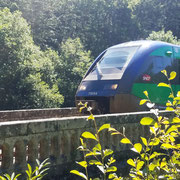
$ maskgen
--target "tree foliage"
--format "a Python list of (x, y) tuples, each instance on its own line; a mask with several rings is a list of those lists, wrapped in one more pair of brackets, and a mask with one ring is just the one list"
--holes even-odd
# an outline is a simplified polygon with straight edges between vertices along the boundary
[(145, 39), (152, 40), (157, 40), (166, 42), (174, 44), (180, 45), (180, 39), (179, 41), (175, 35), (174, 37), (172, 31), (168, 31), (166, 32), (163, 30), (156, 32), (154, 31), (150, 34), (149, 34), (148, 38)]
[(35, 108), (40, 107), (48, 107), (57, 106), (61, 105), (63, 101), (63, 97), (59, 93), (57, 86), (56, 74), (54, 68), (54, 63), (52, 58), (58, 60), (58, 56), (55, 52), (51, 52), (51, 57), (47, 52), (42, 52), (39, 47), (34, 44), (31, 34), (30, 28), (27, 23), (22, 17), (20, 12), (16, 11), (12, 13), (6, 8), (0, 12), (0, 97), (0, 108), (3, 109)]
[(72, 101), (74, 100), (75, 94), (75, 93), (80, 82), (87, 69), (90, 65), (91, 60), (91, 56), (90, 51), (85, 51), (83, 46), (79, 38), (73, 39), (68, 38), (66, 41), (61, 43), (59, 51), (60, 51), (60, 57), (59, 62), (56, 68), (57, 73), (60, 80), (59, 81), (59, 87), (60, 91), (64, 96), (65, 100), (64, 102), (64, 106), (72, 106)]

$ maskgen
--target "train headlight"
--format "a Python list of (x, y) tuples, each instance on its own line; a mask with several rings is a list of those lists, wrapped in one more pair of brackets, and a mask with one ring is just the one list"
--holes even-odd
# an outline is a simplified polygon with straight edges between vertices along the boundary
[(88, 86), (82, 85), (79, 87), (80, 92), (81, 91), (85, 91), (87, 87)]
[(116, 90), (118, 86), (118, 84), (113, 84), (112, 86), (111, 84), (111, 89), (114, 90)]

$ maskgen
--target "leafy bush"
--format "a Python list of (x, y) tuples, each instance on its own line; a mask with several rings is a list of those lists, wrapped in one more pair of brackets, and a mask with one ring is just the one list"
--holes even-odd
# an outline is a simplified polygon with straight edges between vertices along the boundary
[[(176, 115), (172, 118), (167, 117), (159, 115), (159, 110), (155, 108), (155, 104), (149, 99), (148, 92), (144, 91), (146, 98), (140, 101), (140, 105), (146, 104), (155, 115), (156, 118), (154, 119), (150, 117), (145, 117), (141, 119), (140, 124), (145, 126), (149, 126), (150, 134), (150, 138), (141, 137), (142, 143), (137, 143), (133, 144), (130, 139), (125, 136), (124, 132), (122, 133), (111, 127), (110, 128), (110, 124), (104, 124), (98, 130), (95, 119), (91, 112), (91, 109), (87, 107), (87, 103), (83, 104), (81, 102), (82, 108), (81, 106), (80, 111), (86, 107), (90, 113), (88, 120), (93, 120), (95, 129), (95, 135), (90, 132), (83, 132), (80, 139), (81, 145), (78, 149), (83, 152), (84, 157), (83, 161), (76, 163), (85, 168), (86, 175), (76, 170), (72, 170), (71, 172), (87, 180), (93, 178), (89, 178), (88, 173), (87, 167), (95, 164), (102, 174), (101, 179), (111, 179), (115, 180), (128, 179), (138, 180), (145, 179), (149, 180), (158, 179), (180, 179), (180, 144), (178, 144), (177, 139), (179, 136), (180, 119), (179, 117), (180, 113), (180, 109), (178, 106), (180, 103), (180, 90), (175, 97), (172, 90), (170, 82), (172, 80), (176, 77), (176, 72), (171, 72), (169, 78), (165, 69), (161, 72), (167, 77), (169, 84), (163, 83), (159, 83), (158, 86), (170, 88), (171, 92), (168, 100), (166, 106), (167, 106), (166, 110), (173, 111)], [(112, 155), (113, 151), (109, 149), (102, 150), (102, 142), (100, 142), (99, 137), (100, 132), (106, 128), (112, 135), (118, 135), (122, 136), (121, 143), (124, 144), (128, 144), (131, 146), (131, 150), (140, 155), (134, 159), (128, 159), (127, 162), (132, 168), (131, 169), (128, 178), (122, 177), (118, 177), (116, 174), (117, 167), (113, 164), (115, 160)], [(86, 143), (84, 139), (91, 139), (96, 142), (93, 148), (88, 148)], [(88, 157), (91, 157), (89, 161)], [(99, 179), (99, 177), (94, 179)]]
[[(49, 159), (45, 159), (41, 164), (39, 160), (36, 160), (37, 164), (37, 167), (36, 165), (35, 170), (32, 170), (32, 168), (30, 164), (27, 164), (28, 168), (26, 171), (27, 177), (26, 179), (29, 180), (40, 180), (48, 173), (46, 173), (49, 168), (48, 169), (48, 165), (51, 163), (47, 162), (48, 160)], [(20, 174), (15, 175), (14, 171), (11, 176), (9, 174), (5, 174), (2, 176), (0, 176), (0, 179), (3, 180), (17, 180), (18, 177), (22, 175)]]

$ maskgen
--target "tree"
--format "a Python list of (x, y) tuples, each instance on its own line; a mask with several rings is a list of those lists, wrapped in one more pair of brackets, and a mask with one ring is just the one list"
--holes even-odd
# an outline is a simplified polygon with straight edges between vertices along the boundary
[(164, 29), (162, 30), (157, 32), (153, 31), (152, 32), (146, 39), (151, 40), (157, 40), (166, 42), (174, 44), (179, 44), (180, 46), (180, 39), (179, 41), (175, 35), (174, 37), (172, 31), (169, 31), (165, 32)]
[(55, 72), (54, 67), (55, 60), (58, 61), (58, 54), (48, 49), (46, 52), (41, 51), (39, 47), (35, 45), (31, 36), (31, 32), (30, 28), (27, 23), (22, 17), (20, 12), (16, 11), (12, 14), (9, 9), (6, 8), (0, 11), (0, 109), (11, 109), (49, 107), (58, 107), (62, 104), (63, 100), (62, 96), (59, 92), (57, 86), (57, 81)]
[(59, 88), (65, 99), (64, 102), (63, 106), (67, 107), (68, 106), (74, 106), (75, 93), (80, 82), (87, 69), (90, 65), (91, 59), (90, 55), (90, 51), (85, 51), (83, 46), (79, 38), (73, 39), (70, 38), (66, 40), (67, 41), (61, 43), (60, 48), (60, 60), (58, 65), (57, 66), (56, 71), (60, 79), (59, 82)]

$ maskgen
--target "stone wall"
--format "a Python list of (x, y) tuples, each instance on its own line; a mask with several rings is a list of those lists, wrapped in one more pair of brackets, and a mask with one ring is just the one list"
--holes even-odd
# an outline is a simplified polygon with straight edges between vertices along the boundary
[[(27, 168), (27, 162), (34, 166), (36, 158), (42, 160), (46, 158), (50, 158), (51, 164), (51, 170), (50, 179), (76, 179), (69, 175), (69, 170), (72, 168), (78, 168), (73, 166), (75, 161), (81, 158), (80, 152), (76, 150), (79, 145), (79, 138), (82, 132), (87, 131), (93, 131), (93, 123), (90, 121), (86, 121), (87, 117), (82, 117), (56, 118), (29, 120), (25, 120), (4, 122), (0, 122), (0, 169), (1, 173), (8, 172), (10, 173), (14, 171), (18, 172)], [(101, 115), (95, 116), (98, 126), (100, 126), (105, 123), (110, 123), (113, 127), (122, 132), (123, 127), (125, 127), (125, 134), (134, 142), (140, 142), (140, 136), (145, 136), (148, 132), (145, 126), (140, 126), (139, 122), (143, 116), (154, 116), (148, 112), (140, 112), (138, 113), (119, 114)], [(125, 155), (129, 152), (128, 149), (129, 149), (128, 145), (123, 145), (119, 143), (121, 137), (115, 136), (110, 136), (105, 130), (100, 138), (103, 140), (105, 146), (109, 147), (116, 151), (121, 152)]]
[(75, 108), (48, 108), (46, 109), (37, 109), (13, 110), (0, 111), (0, 121), (7, 121), (24, 120), (32, 120), (36, 119), (53, 118), (51, 117), (58, 118), (63, 117), (76, 116), (80, 115), (77, 109)]

